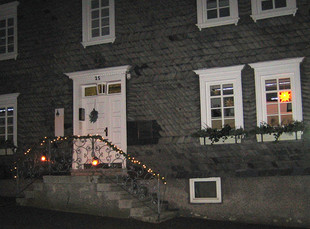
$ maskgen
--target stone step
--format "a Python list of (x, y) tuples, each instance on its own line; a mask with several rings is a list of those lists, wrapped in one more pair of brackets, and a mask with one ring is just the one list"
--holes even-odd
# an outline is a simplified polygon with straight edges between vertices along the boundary
[(177, 215), (178, 217), (178, 211), (174, 210), (172, 211), (166, 210), (168, 211), (162, 211), (160, 215), (160, 217), (158, 217), (158, 214), (154, 214), (141, 216), (133, 217), (131, 218), (145, 222), (154, 223), (159, 223), (175, 218)]
[(145, 206), (141, 206), (139, 207), (134, 207), (130, 209), (130, 217), (141, 217), (147, 215), (151, 215), (155, 213), (156, 213), (156, 208), (153, 209), (149, 207)]
[(127, 199), (131, 198), (131, 195), (127, 192), (123, 190), (119, 191), (114, 191), (102, 192), (106, 198), (108, 198), (110, 200), (118, 200)]
[(26, 190), (24, 191), (25, 199), (31, 199), (35, 198), (35, 191), (31, 190)]
[(119, 191), (123, 191), (123, 190), (118, 184), (110, 183), (98, 183), (97, 186), (97, 191), (100, 192), (106, 192)]
[(130, 196), (132, 197), (129, 199), (120, 199), (119, 202), (119, 208), (133, 208), (147, 206), (151, 204), (152, 203), (148, 200), (139, 200), (134, 197)]

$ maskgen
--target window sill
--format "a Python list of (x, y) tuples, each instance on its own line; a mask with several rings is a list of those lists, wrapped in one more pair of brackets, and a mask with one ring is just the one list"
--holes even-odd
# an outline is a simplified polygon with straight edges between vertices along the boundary
[(19, 54), (16, 53), (12, 53), (8, 54), (0, 54), (0, 61), (4, 60), (15, 59), (16, 60), (17, 59), (17, 55)]
[(239, 18), (239, 17), (235, 18), (232, 18), (223, 20), (219, 20), (219, 19), (209, 21), (204, 23), (199, 23), (195, 25), (198, 27), (200, 31), (204, 28), (214, 27), (218, 26), (234, 24), (237, 25)]
[(236, 138), (236, 139), (233, 137), (228, 137), (227, 139), (223, 140), (222, 139), (217, 142), (212, 143), (212, 141), (207, 137), (203, 138), (205, 137), (200, 137), (200, 144), (203, 145), (213, 145), (230, 144), (240, 144), (242, 140), (242, 138)]
[(256, 14), (251, 15), (251, 17), (254, 21), (255, 23), (258, 20), (269, 18), (282, 16), (291, 15), (295, 16), (296, 12), (297, 12), (297, 8), (292, 8), (294, 9), (290, 9), (278, 11), (273, 11), (267, 12)]
[[(281, 134), (281, 135), (278, 140), (279, 141), (297, 140), (300, 140), (302, 137), (303, 132), (301, 131), (299, 131), (295, 133), (285, 133)], [(275, 138), (273, 134), (256, 134), (257, 143), (258, 142), (271, 142), (275, 141)]]
[(112, 37), (102, 38), (98, 40), (84, 41), (80, 43), (84, 46), (82, 47), (86, 48), (88, 46), (98, 45), (108, 43), (114, 43), (114, 42), (116, 38), (114, 36)]

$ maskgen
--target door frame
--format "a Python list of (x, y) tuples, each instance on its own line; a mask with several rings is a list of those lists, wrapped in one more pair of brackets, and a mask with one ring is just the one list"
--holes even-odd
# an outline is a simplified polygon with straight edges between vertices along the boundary
[(121, 135), (122, 150), (127, 151), (127, 131), (126, 118), (127, 120), (126, 113), (126, 79), (129, 74), (130, 65), (126, 65), (124, 66), (113, 67), (90, 70), (74, 72), (69, 73), (65, 73), (69, 78), (73, 80), (73, 135), (81, 135), (83, 130), (81, 122), (83, 122), (79, 120), (79, 108), (82, 108), (82, 104), (83, 92), (82, 87), (86, 85), (94, 84), (112, 81), (121, 81), (121, 99), (122, 105), (121, 103), (122, 110), (121, 125), (124, 129)]

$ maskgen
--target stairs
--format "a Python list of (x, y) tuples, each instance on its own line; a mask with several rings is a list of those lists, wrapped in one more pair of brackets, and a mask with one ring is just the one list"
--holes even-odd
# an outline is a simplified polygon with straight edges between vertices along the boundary
[(82, 213), (95, 215), (122, 218), (132, 218), (146, 222), (157, 223), (173, 218), (177, 215), (177, 211), (173, 211), (168, 208), (168, 202), (164, 202), (162, 205), (160, 217), (158, 217), (156, 205), (152, 206), (151, 201), (139, 200), (134, 196), (129, 193), (120, 186), (114, 182), (115, 176), (109, 176), (80, 174), (77, 176), (45, 176), (41, 182), (37, 181), (28, 189), (24, 191), (24, 198), (17, 198), (17, 203), (24, 206), (30, 206), (70, 212)]

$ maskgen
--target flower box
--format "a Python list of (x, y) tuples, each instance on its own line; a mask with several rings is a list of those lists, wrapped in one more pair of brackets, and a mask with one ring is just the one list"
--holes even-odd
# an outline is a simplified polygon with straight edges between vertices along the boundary
[(203, 138), (205, 137), (200, 137), (200, 144), (202, 145), (213, 145), (228, 144), (232, 144), (241, 143), (242, 138), (238, 137), (237, 138), (233, 137), (229, 137), (226, 139), (222, 139), (217, 142), (215, 142), (212, 144), (212, 141), (207, 137)]
[[(301, 131), (296, 131), (298, 132), (282, 133), (280, 136), (278, 140), (279, 141), (296, 140), (298, 140), (302, 138), (302, 136), (303, 132)], [(257, 142), (271, 142), (276, 140), (274, 135), (272, 134), (256, 134)]]

